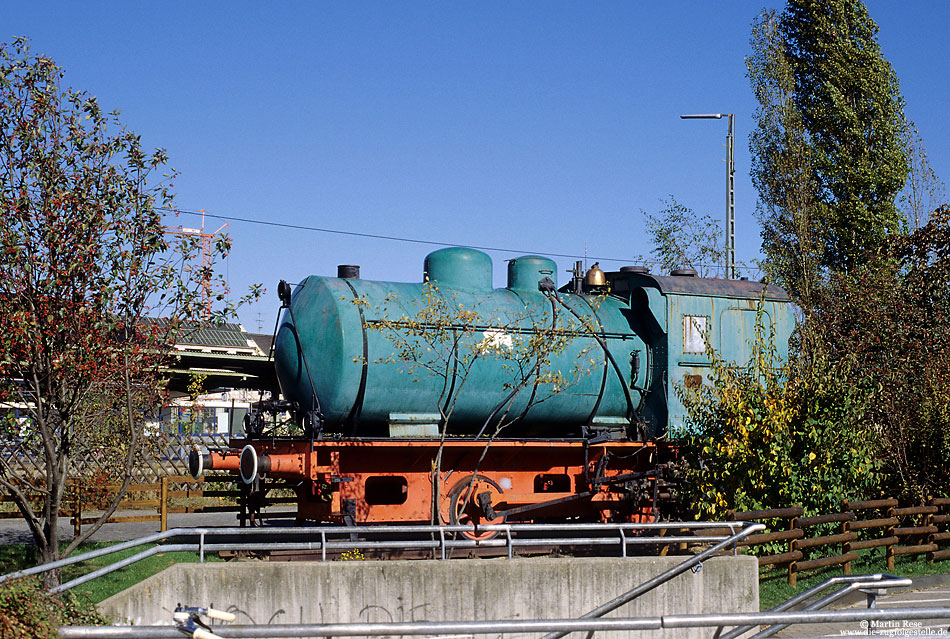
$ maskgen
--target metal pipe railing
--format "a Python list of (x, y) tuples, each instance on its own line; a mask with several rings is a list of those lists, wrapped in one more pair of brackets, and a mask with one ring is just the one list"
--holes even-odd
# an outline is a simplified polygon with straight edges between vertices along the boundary
[(50, 588), (49, 593), (57, 594), (116, 571), (120, 569), (156, 554), (167, 552), (193, 552), (198, 550), (198, 544), (169, 544), (152, 547), (136, 554), (57, 586)]
[[(730, 545), (734, 546), (740, 541), (751, 534), (765, 529), (765, 524), (753, 524), (739, 531), (722, 541), (627, 592), (583, 615), (580, 619), (588, 619), (599, 618), (667, 582), (686, 571), (698, 565), (705, 559), (719, 552)], [(569, 633), (569, 631), (558, 631), (544, 635), (543, 639), (559, 639)]]
[[(327, 551), (407, 549), (440, 550), (440, 558), (445, 559), (450, 548), (505, 547), (510, 559), (516, 548), (559, 545), (619, 545), (624, 556), (629, 545), (637, 545), (719, 541), (727, 545), (734, 542), (737, 529), (744, 530), (763, 525), (747, 522), (654, 522), (631, 524), (506, 524), (471, 526), (340, 526), (313, 528), (177, 528), (136, 539), (0, 576), (0, 583), (12, 579), (41, 573), (152, 543), (159, 545), (56, 587), (53, 592), (61, 592), (124, 567), (159, 552), (186, 551), (197, 552), (202, 562), (207, 551), (236, 550), (255, 551), (278, 550), (319, 551), (323, 560), (327, 559)], [(672, 529), (694, 530), (727, 528), (733, 535), (653, 537), (643, 535), (643, 531)], [(270, 536), (279, 535), (282, 539), (289, 536), (310, 537), (315, 541), (293, 542), (209, 542), (207, 538)], [(504, 535), (487, 541), (452, 537), (458, 533), (496, 531)], [(368, 539), (352, 541), (352, 535), (375, 536), (401, 534), (403, 539), (391, 540)], [(177, 537), (197, 538), (197, 543), (183, 544), (164, 544), (160, 543)], [(603, 536), (577, 536), (563, 537), (564, 533), (599, 533)], [(556, 531), (557, 537), (540, 537), (536, 535)], [(404, 539), (410, 535), (420, 535), (419, 539)], [(335, 540), (327, 538), (336, 535), (346, 539)], [(526, 533), (533, 536), (520, 538), (516, 535)]]
[[(886, 589), (898, 587), (908, 587), (912, 585), (912, 580), (879, 573), (868, 575), (849, 575), (832, 577), (810, 588), (769, 610), (769, 612), (780, 612), (787, 611), (817, 594), (831, 587), (841, 584), (846, 586), (811, 603), (801, 609), (805, 611), (820, 610), (839, 600), (848, 594), (857, 590), (872, 588), (877, 589)], [(778, 624), (765, 629), (746, 639), (763, 639), (771, 636), (788, 626), (784, 624)], [(741, 626), (721, 635), (719, 639), (734, 639), (755, 627), (753, 626)]]
[(55, 561), (0, 576), (0, 583), (13, 579), (46, 572), (84, 561), (115, 553), (139, 546), (160, 541), (174, 535), (175, 531), (181, 531), (187, 529), (172, 529), (167, 531), (124, 542), (96, 550), (65, 558)]
[[(625, 631), (700, 628), (749, 625), (860, 622), (876, 622), (902, 620), (950, 619), (950, 607), (913, 607), (915, 608), (780, 612), (674, 615), (634, 618), (606, 618), (535, 620), (442, 621), (376, 623), (350, 623), (307, 625), (255, 625), (239, 626), (213, 625), (214, 633), (225, 638), (243, 639), (363, 636), (434, 635), (464, 634), (473, 635), (508, 633)], [(99, 627), (78, 626), (60, 628), (59, 639), (181, 639), (182, 633), (174, 626), (119, 626)]]

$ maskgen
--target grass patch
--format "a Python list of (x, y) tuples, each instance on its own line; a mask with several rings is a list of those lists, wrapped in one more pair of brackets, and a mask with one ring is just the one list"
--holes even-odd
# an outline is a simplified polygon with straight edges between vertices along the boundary
[[(767, 610), (833, 576), (844, 575), (843, 566), (838, 565), (812, 571), (799, 573), (797, 585), (794, 589), (787, 582), (787, 569), (769, 566), (761, 568), (759, 582), (760, 610)], [(912, 578), (937, 574), (950, 574), (950, 560), (928, 562), (925, 554), (914, 556), (896, 556), (895, 570), (887, 570), (883, 548), (863, 550), (859, 560), (852, 563), (852, 575), (885, 573), (900, 577)], [(833, 589), (824, 593), (829, 594)]]
[[(74, 588), (73, 592), (82, 597), (88, 598), (92, 603), (97, 603), (155, 574), (176, 563), (195, 563), (199, 561), (198, 553), (191, 552), (169, 552), (160, 553), (134, 563), (119, 570)], [(35, 547), (23, 544), (0, 545), (0, 575), (36, 565), (37, 561)], [(62, 580), (66, 582), (73, 579), (133, 555), (155, 545), (149, 544), (93, 559), (69, 566), (63, 569)], [(72, 555), (76, 555), (114, 545), (107, 542), (93, 542), (81, 545)], [(205, 553), (205, 562), (215, 562), (222, 561), (216, 554)]]

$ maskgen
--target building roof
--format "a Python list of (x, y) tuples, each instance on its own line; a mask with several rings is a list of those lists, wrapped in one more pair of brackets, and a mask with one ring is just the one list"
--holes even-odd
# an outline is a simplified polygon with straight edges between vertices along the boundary
[(183, 345), (206, 346), (216, 348), (229, 348), (252, 349), (257, 348), (257, 344), (249, 339), (249, 335), (240, 324), (226, 323), (222, 324), (203, 324), (191, 325), (183, 327), (178, 336), (176, 344)]
[(640, 273), (608, 273), (608, 278), (612, 280), (614, 292), (628, 292), (638, 287), (649, 287), (658, 289), (663, 295), (674, 294), (699, 295), (706, 296), (745, 299), (763, 299), (771, 301), (790, 301), (788, 294), (783, 290), (775, 286), (753, 281), (681, 276), (664, 276)]
[[(177, 336), (172, 360), (168, 362), (165, 371), (170, 374), (169, 387), (176, 390), (185, 390), (192, 374), (198, 373), (206, 376), (206, 388), (227, 387), (264, 389), (275, 389), (277, 385), (272, 362), (268, 359), (271, 336), (249, 334), (239, 323), (190, 323), (183, 326)], [(163, 325), (168, 323), (165, 318), (149, 318), (148, 322)]]
[[(190, 322), (184, 324), (178, 332), (174, 346), (175, 350), (181, 352), (192, 352), (215, 353), (234, 355), (245, 355), (266, 357), (269, 351), (259, 346), (244, 329), (239, 323)], [(163, 326), (168, 325), (168, 320), (164, 318), (146, 318), (146, 322)]]
[(274, 341), (274, 336), (270, 334), (250, 333), (247, 336), (254, 341), (257, 345), (265, 354), (269, 354)]

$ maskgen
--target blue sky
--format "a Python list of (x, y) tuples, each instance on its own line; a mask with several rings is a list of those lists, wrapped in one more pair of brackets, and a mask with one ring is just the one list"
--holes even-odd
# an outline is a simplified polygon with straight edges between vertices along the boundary
[[(66, 83), (97, 96), (103, 108), (121, 110), (124, 124), (141, 134), (146, 147), (165, 147), (181, 176), (176, 182), (178, 207), (219, 215), (465, 245), (511, 248), (493, 252), (497, 285), (504, 285), (504, 260), (524, 253), (604, 256), (603, 265), (615, 269), (650, 251), (641, 211), (656, 212), (668, 196), (719, 221), (724, 214), (726, 121), (680, 121), (681, 113), (732, 112), (736, 114), (737, 260), (747, 261), (759, 255), (759, 232), (753, 216), (756, 198), (749, 179), (748, 137), (755, 107), (744, 69), (752, 20), (765, 7), (781, 8), (783, 3), (736, 0), (729, 2), (273, 2), (6, 2), (0, 4), (0, 42), (22, 34), (67, 70)], [(269, 290), (263, 301), (240, 312), (248, 330), (271, 332), (277, 307), (277, 280), (299, 281), (309, 274), (335, 275), (337, 264), (360, 264), (364, 278), (420, 282), (424, 255), (438, 247), (231, 222), (233, 252), (222, 268), (237, 293), (257, 281)], [(931, 1), (904, 3), (874, 0), (867, 4), (880, 29), (879, 42), (899, 76), (908, 116), (917, 123), (938, 176), (950, 177), (950, 138), (945, 121), (950, 88), (945, 36), (950, 24), (950, 3)], [(573, 259), (558, 258), (562, 283)], [(185, 215), (177, 223), (199, 227), (200, 219)], [(206, 219), (209, 232), (222, 222)]]

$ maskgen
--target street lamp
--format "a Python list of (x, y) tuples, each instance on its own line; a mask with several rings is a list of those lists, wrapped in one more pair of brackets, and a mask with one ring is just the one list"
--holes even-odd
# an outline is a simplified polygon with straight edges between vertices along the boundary
[(688, 114), (680, 115), (681, 119), (720, 119), (724, 117), (728, 118), (726, 173), (726, 207), (725, 230), (726, 265), (726, 278), (735, 279), (735, 214), (734, 191), (734, 114), (728, 113), (717, 113), (715, 114)]

